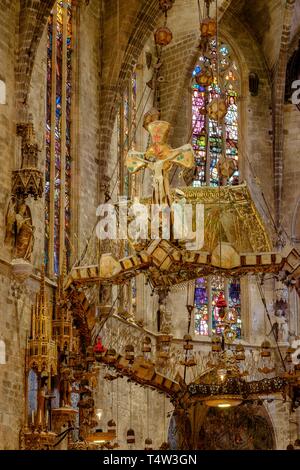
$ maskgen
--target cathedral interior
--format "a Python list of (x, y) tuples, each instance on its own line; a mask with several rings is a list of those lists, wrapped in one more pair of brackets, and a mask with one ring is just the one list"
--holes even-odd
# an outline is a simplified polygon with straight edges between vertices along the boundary
[(4, 0), (0, 0), (0, 295), (0, 450), (300, 450), (300, 197), (300, 91), (300, 0)]

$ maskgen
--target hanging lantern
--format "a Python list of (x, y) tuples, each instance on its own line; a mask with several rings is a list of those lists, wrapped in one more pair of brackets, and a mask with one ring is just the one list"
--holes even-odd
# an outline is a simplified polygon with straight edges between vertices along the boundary
[(201, 35), (201, 39), (206, 38), (211, 38), (215, 36), (216, 34), (217, 28), (217, 24), (215, 20), (216, 19), (211, 18), (207, 17), (209, 18), (205, 18), (201, 23), (200, 28)]
[(225, 100), (221, 98), (214, 98), (207, 106), (206, 108), (210, 119), (216, 121), (222, 121), (227, 113), (227, 105)]
[(213, 335), (211, 340), (212, 346), (212, 352), (220, 352), (222, 350), (221, 337), (217, 335)]
[(271, 345), (269, 341), (265, 340), (261, 345), (261, 350), (260, 354), (261, 358), (260, 363), (260, 367), (258, 367), (258, 371), (261, 373), (266, 374), (270, 374), (270, 373), (275, 371), (274, 364), (272, 363), (271, 354)]
[(145, 360), (150, 360), (151, 354), (151, 338), (147, 336), (144, 339), (142, 348), (142, 352)]
[(116, 353), (115, 349), (108, 349), (106, 354), (105, 357), (105, 362), (109, 363), (110, 364), (114, 364), (116, 361)]
[(245, 359), (245, 349), (243, 345), (242, 344), (238, 344), (236, 347), (236, 353), (235, 357), (237, 361), (244, 361)]
[(116, 424), (114, 420), (112, 419), (110, 420), (109, 420), (107, 424), (109, 434), (110, 433), (116, 435)]
[(152, 445), (152, 439), (148, 438), (146, 438), (145, 441), (145, 450), (153, 450)]
[(151, 338), (147, 336), (144, 339), (143, 343), (142, 352), (145, 353), (151, 352)]
[(129, 429), (127, 432), (127, 443), (130, 444), (134, 444), (135, 442), (135, 433), (133, 429)]
[(158, 337), (157, 339), (159, 343), (159, 357), (162, 359), (167, 359), (169, 358), (170, 350), (170, 346), (172, 337), (171, 335), (163, 334), (159, 336)]
[(125, 359), (129, 361), (129, 362), (133, 362), (134, 360), (134, 346), (130, 344), (125, 346)]
[(164, 26), (160, 27), (155, 31), (154, 36), (155, 44), (160, 46), (164, 46), (168, 45), (171, 41), (173, 36), (171, 31), (167, 26)]
[(199, 74), (195, 76), (195, 80), (197, 84), (203, 87), (210, 86), (213, 81), (214, 77), (213, 76), (213, 72), (210, 66), (204, 66), (201, 70)]
[(289, 364), (291, 364), (293, 362), (292, 355), (294, 353), (295, 349), (291, 347), (288, 347), (287, 351), (286, 352), (286, 356), (285, 361)]
[(226, 300), (224, 296), (224, 292), (222, 291), (221, 291), (216, 302), (216, 306), (218, 309), (218, 314), (221, 319), (222, 320), (225, 316), (226, 312), (227, 304)]
[(86, 361), (89, 362), (94, 362), (95, 358), (94, 354), (94, 350), (93, 346), (88, 346), (86, 350)]
[(260, 354), (262, 358), (270, 358), (271, 354), (271, 345), (269, 341), (265, 340), (261, 345), (261, 350)]
[(194, 356), (192, 352), (193, 350), (193, 344), (191, 344), (192, 338), (190, 335), (186, 334), (183, 339), (184, 339), (183, 350), (184, 348), (185, 354), (185, 358), (182, 362), (181, 360), (181, 364), (186, 366), (187, 367), (191, 367), (196, 365), (196, 361)]
[(286, 366), (286, 370), (289, 375), (293, 374), (294, 372), (293, 358), (292, 355), (295, 351), (295, 349), (290, 346), (287, 348), (285, 360)]

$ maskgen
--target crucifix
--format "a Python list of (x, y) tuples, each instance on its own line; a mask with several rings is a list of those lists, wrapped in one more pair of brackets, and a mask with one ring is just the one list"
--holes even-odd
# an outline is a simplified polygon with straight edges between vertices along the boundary
[(185, 168), (192, 168), (194, 165), (194, 152), (191, 144), (186, 144), (176, 149), (172, 149), (167, 143), (167, 141), (171, 125), (167, 122), (158, 120), (152, 122), (147, 126), (152, 140), (151, 144), (145, 153), (130, 150), (127, 155), (126, 160), (126, 165), (129, 172), (133, 174), (139, 171), (143, 168), (149, 168), (152, 172), (153, 184), (153, 191), (152, 204), (164, 204), (171, 205), (169, 178), (169, 173), (173, 165), (176, 164)]

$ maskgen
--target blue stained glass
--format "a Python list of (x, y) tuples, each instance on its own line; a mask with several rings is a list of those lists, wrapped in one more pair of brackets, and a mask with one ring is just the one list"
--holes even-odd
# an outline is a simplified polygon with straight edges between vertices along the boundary
[(32, 369), (29, 371), (28, 378), (28, 422), (31, 423), (32, 421), (32, 412), (36, 412), (37, 408), (37, 400), (38, 382), (37, 375)]

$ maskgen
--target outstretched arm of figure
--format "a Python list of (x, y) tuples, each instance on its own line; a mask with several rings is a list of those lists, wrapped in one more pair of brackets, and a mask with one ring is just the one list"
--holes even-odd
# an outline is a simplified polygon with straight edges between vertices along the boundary
[(180, 165), (186, 168), (191, 168), (194, 166), (195, 162), (195, 158), (193, 148), (190, 144), (186, 144), (174, 150), (173, 150), (170, 155), (165, 161), (171, 161), (171, 160)]
[(129, 151), (126, 157), (125, 163), (127, 168), (130, 173), (134, 173), (147, 166), (149, 162), (143, 158), (145, 154), (141, 152)]

